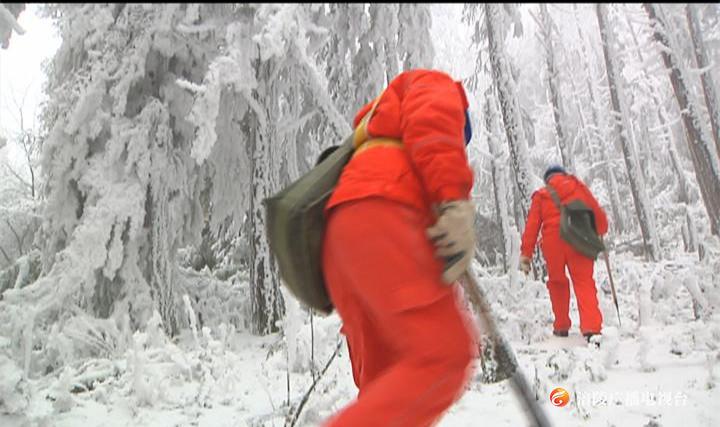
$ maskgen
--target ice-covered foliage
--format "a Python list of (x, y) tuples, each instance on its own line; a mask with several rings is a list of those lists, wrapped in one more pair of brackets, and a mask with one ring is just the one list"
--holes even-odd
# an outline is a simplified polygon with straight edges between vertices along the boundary
[(664, 64), (668, 70), (674, 93), (681, 111), (681, 117), (692, 158), (697, 180), (710, 222), (712, 234), (720, 235), (720, 193), (720, 151), (713, 149), (713, 140), (708, 133), (695, 97), (688, 82), (688, 72), (680, 56), (679, 44), (674, 36), (672, 31), (668, 30), (668, 20), (661, 5), (644, 4), (644, 7), (651, 19), (654, 32), (653, 36), (658, 45)]
[(555, 57), (557, 42), (555, 42), (555, 34), (557, 31), (557, 27), (548, 12), (547, 5), (540, 5), (540, 19), (542, 36), (543, 38), (542, 43), (545, 51), (546, 63), (547, 86), (549, 91), (549, 98), (553, 119), (555, 126), (555, 135), (560, 152), (563, 166), (573, 174), (576, 169), (574, 163), (574, 157), (571, 144), (568, 139), (566, 117), (562, 101), (560, 81), (560, 69), (557, 65), (557, 61)]
[(430, 9), (430, 5), (424, 4), (408, 4), (400, 3), (398, 19), (399, 23), (398, 44), (398, 50), (401, 56), (403, 70), (407, 70), (417, 68), (430, 68), (433, 64), (436, 55), (433, 41), (430, 37), (430, 29), (432, 22)]
[(615, 32), (613, 25), (609, 20), (608, 6), (598, 4), (596, 10), (598, 19), (598, 23), (602, 38), (602, 46), (611, 101), (611, 108), (610, 113), (614, 118), (610, 121), (615, 130), (615, 134), (621, 145), (633, 201), (645, 248), (646, 254), (653, 260), (658, 260), (660, 256), (660, 249), (652, 202), (648, 195), (644, 175), (641, 171), (637, 156), (636, 142), (633, 137), (632, 130), (628, 120), (627, 101), (625, 97), (625, 87), (621, 82), (619, 62), (614, 52), (617, 44)]
[[(284, 335), (252, 336), (225, 323), (212, 327), (197, 327), (197, 340), (187, 328), (172, 342), (163, 334), (159, 313), (154, 313), (148, 325), (130, 336), (126, 349), (115, 359), (98, 358), (58, 370), (42, 379), (23, 379), (22, 368), (0, 357), (0, 367), (5, 374), (0, 386), (6, 412), (15, 407), (15, 417), (33, 422), (49, 419), (63, 427), (91, 414), (98, 418), (163, 425), (198, 423), (228, 426), (281, 424), (303, 397), (316, 377), (318, 382), (299, 418), (298, 426), (319, 425), (356, 395), (345, 345), (322, 377), (317, 374), (330, 359), (340, 337), (338, 316), (315, 317), (312, 325), (306, 312), (288, 304)], [(695, 320), (690, 306), (691, 295), (677, 277), (694, 277), (705, 281), (703, 274), (719, 267), (715, 259), (697, 271), (695, 259), (689, 255), (658, 265), (627, 254), (611, 253), (623, 324), (619, 328), (607, 284), (607, 274), (599, 268), (596, 274), (602, 311), (606, 323), (600, 349), (586, 343), (577, 331), (577, 309), (573, 301), (571, 315), (574, 325), (569, 338), (552, 337), (550, 303), (543, 283), (526, 279), (513, 284), (506, 275), (494, 277), (475, 265), (496, 317), (497, 324), (509, 342), (547, 415), (558, 425), (584, 424), (598, 426), (651, 416), (685, 420), (716, 419), (710, 408), (718, 395), (717, 340), (720, 336), (717, 316)], [(450, 426), (474, 426), (479, 410), (494, 423), (523, 424), (523, 411), (509, 409), (518, 405), (506, 382), (481, 385), (479, 360), (475, 376), (460, 401), (452, 407), (439, 425)], [(551, 407), (547, 397), (558, 385), (571, 392), (571, 404), (562, 409)], [(645, 321), (641, 325), (636, 300), (639, 286), (649, 284), (652, 289), (641, 305), (646, 305)], [(640, 399), (654, 399), (672, 392), (671, 403)], [(313, 325), (315, 352), (309, 350)], [(14, 420), (7, 415), (0, 415), (0, 421)], [(314, 358), (315, 375), (309, 373)]]
[[(0, 370), (2, 381), (0, 384), (0, 408), (4, 414), (14, 414), (24, 412), (27, 406), (27, 399), (24, 391), (25, 385), (22, 368), (18, 366), (13, 360), (0, 353)], [(0, 350), (9, 345), (5, 338), (0, 338)]]
[(0, 46), (4, 49), (8, 48), (13, 31), (19, 35), (25, 34), (25, 30), (20, 26), (17, 20), (18, 16), (25, 8), (25, 3), (6, 3), (4, 4), (0, 4)]
[[(41, 162), (45, 202), (41, 234), (43, 274), (32, 286), (15, 286), (4, 293), (2, 335), (12, 339), (8, 351), (35, 373), (52, 369), (77, 357), (117, 354), (133, 346), (132, 333), (159, 313), (162, 327), (170, 336), (193, 324), (187, 308), (198, 308), (196, 328), (224, 323), (247, 326), (258, 332), (273, 331), (283, 310), (277, 273), (266, 243), (262, 200), (304, 171), (321, 146), (317, 138), (330, 136), (335, 141), (349, 132), (350, 113), (360, 105), (345, 92), (352, 87), (363, 101), (375, 97), (386, 80), (399, 71), (399, 65), (422, 66), (432, 63), (432, 50), (421, 44), (429, 42), (429, 14), (425, 5), (335, 6), (348, 14), (330, 14), (327, 7), (316, 5), (50, 5), (45, 12), (56, 19), (63, 41), (50, 69), (50, 100), (44, 113), (49, 135), (43, 146)], [(180, 269), (178, 259), (179, 250), (213, 237), (234, 246), (239, 233), (248, 243), (249, 271), (231, 273), (226, 284)], [(360, 47), (353, 59), (341, 58), (332, 67), (327, 46), (339, 42)], [(357, 30), (331, 36), (330, 28), (346, 20), (361, 24)], [(27, 264), (21, 264), (14, 280), (24, 283)], [(379, 64), (390, 66), (390, 74), (369, 71)]]
[[(619, 325), (604, 264), (598, 261), (594, 269), (604, 326), (600, 348), (587, 345), (577, 331), (577, 303), (571, 300), (572, 335), (565, 339), (551, 336), (552, 311), (544, 281), (530, 279), (517, 271), (523, 199), (543, 184), (537, 178), (547, 166), (560, 160), (545, 63), (547, 51), (540, 47), (536, 5), (468, 5), (461, 20), (461, 5), (343, 4), (280, 5), (120, 4), (50, 5), (45, 12), (57, 20), (64, 42), (50, 69), (50, 100), (45, 111), (48, 137), (42, 151), (43, 227), (35, 240), (44, 250), (10, 254), (13, 261), (0, 275), (0, 425), (74, 425), (91, 420), (116, 420), (118, 424), (282, 425), (315, 380), (317, 384), (296, 425), (318, 425), (357, 395), (337, 315), (315, 317), (282, 290), (265, 240), (262, 199), (312, 167), (319, 151), (347, 136), (356, 108), (372, 99), (402, 69), (435, 65), (466, 83), (475, 138), (467, 150), (477, 178), (473, 198), (479, 206), (478, 251), (493, 243), (505, 257), (478, 254), (476, 269), (501, 328), (542, 405), (557, 425), (659, 425), (716, 421), (720, 292), (720, 241), (712, 238), (679, 108), (659, 55), (651, 41), (654, 29), (640, 5), (610, 5), (607, 12), (615, 37), (610, 54), (616, 62), (624, 133), (637, 152), (626, 155), (619, 143), (594, 5), (547, 5), (546, 37), (551, 37), (567, 155), (611, 216), (610, 257), (622, 321)], [(525, 420), (506, 383), (480, 383), (492, 373), (477, 371), (467, 391), (440, 424), (450, 426), (476, 425), (478, 412), (491, 424), (521, 425)], [(622, 165), (628, 156), (635, 164), (652, 206), (662, 256), (654, 263), (642, 259), (642, 234), (632, 204), (632, 188)], [(715, 69), (695, 70), (684, 11), (674, 7), (666, 10), (686, 73), (687, 91), (700, 100), (700, 74), (718, 75)], [(708, 6), (697, 8), (711, 60), (717, 59), (717, 10)], [(567, 408), (551, 408), (546, 398), (559, 385), (572, 392)], [(28, 210), (1, 192), (0, 205), (19, 222)], [(685, 393), (686, 406), (661, 406), (668, 390)], [(4, 234), (0, 219), (0, 246), (14, 248), (14, 233)], [(594, 400), (594, 393), (619, 390), (637, 393)], [(503, 243), (496, 243), (495, 230), (502, 230)]]
[[(7, 146), (0, 145), (0, 269), (11, 268), (18, 262), (20, 258), (38, 247), (35, 243), (35, 235), (41, 223), (42, 202), (38, 193), (39, 183), (34, 175), (38, 172), (37, 163), (37, 151), (40, 143), (36, 134), (27, 130), (21, 130), (7, 141)], [(23, 161), (17, 161), (17, 153), (12, 153), (18, 149)]]
[(492, 157), (492, 162), (491, 166), (493, 181), (493, 187), (495, 202), (496, 219), (500, 226), (502, 238), (503, 260), (503, 272), (514, 271), (514, 265), (510, 257), (514, 243), (510, 215), (509, 195), (510, 187), (508, 183), (508, 178), (509, 168), (506, 167), (507, 161), (507, 154), (498, 140), (503, 133), (499, 132), (497, 110), (495, 104), (495, 100), (490, 91), (487, 91), (487, 97), (485, 101), (484, 113), (486, 122), (485, 127), (487, 137), (489, 152)]
[[(191, 158), (193, 127), (187, 117), (193, 100), (177, 83), (178, 77), (200, 82), (217, 47), (200, 36), (185, 34), (177, 28), (193, 10), (177, 5), (111, 5), (56, 5), (63, 43), (53, 62), (50, 84), (51, 96), (46, 115), (52, 126), (42, 151), (42, 168), (46, 201), (43, 229), (45, 275), (31, 287), (6, 292), (2, 316), (8, 316), (6, 336), (25, 329), (30, 339), (26, 346), (44, 348), (52, 325), (60, 335), (80, 333), (78, 344), (91, 342), (92, 331), (71, 327), (86, 314), (109, 320), (97, 323), (98, 334), (111, 341), (118, 340), (117, 329), (142, 326), (156, 309), (161, 314), (166, 332), (175, 333), (182, 324), (177, 317), (177, 287), (183, 284), (174, 257), (179, 246), (196, 240), (205, 218), (200, 199), (205, 183), (204, 171)], [(210, 21), (224, 15), (221, 6), (201, 6), (198, 13)]]
[[(34, 239), (41, 222), (39, 212), (41, 208), (41, 202), (34, 199), (14, 182), (8, 175), (0, 172), (0, 179), (2, 183), (0, 189), (0, 269), (12, 267), (20, 258), (36, 248)], [(4, 169), (8, 165), (0, 163), (0, 169)]]

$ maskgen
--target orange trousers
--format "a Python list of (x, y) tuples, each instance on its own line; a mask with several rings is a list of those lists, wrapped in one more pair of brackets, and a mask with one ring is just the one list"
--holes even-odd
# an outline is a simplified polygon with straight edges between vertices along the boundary
[(541, 246), (548, 270), (548, 280), (547, 285), (554, 315), (554, 331), (568, 331), (572, 325), (569, 315), (570, 292), (568, 279), (565, 272), (566, 265), (569, 271), (579, 311), (581, 333), (600, 333), (602, 326), (602, 315), (598, 305), (597, 293), (593, 277), (594, 261), (584, 256), (575, 250), (558, 236), (557, 238), (543, 238)]
[(477, 353), (477, 340), (470, 316), (459, 301), (455, 287), (444, 286), (441, 281), (441, 263), (434, 257), (434, 249), (425, 235), (425, 230), (430, 224), (429, 218), (416, 210), (398, 203), (380, 198), (367, 198), (341, 204), (330, 211), (323, 246), (323, 263), (326, 282), (330, 296), (343, 322), (342, 330), (347, 340), (354, 379), (360, 391), (356, 399), (327, 421), (325, 427), (374, 426), (420, 427), (433, 425), (447, 408), (460, 396), (472, 372), (472, 362)]

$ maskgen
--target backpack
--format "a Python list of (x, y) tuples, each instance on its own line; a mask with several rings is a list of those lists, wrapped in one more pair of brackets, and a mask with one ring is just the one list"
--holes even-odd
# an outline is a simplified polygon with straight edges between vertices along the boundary
[(277, 262), (281, 278), (286, 287), (300, 302), (322, 314), (330, 314), (334, 309), (326, 288), (322, 268), (322, 245), (325, 227), (324, 209), (332, 194), (344, 168), (358, 148), (367, 143), (370, 137), (367, 132), (367, 124), (372, 116), (382, 95), (376, 98), (372, 107), (349, 137), (329, 155), (330, 150), (326, 150), (312, 169), (281, 191), (263, 201), (266, 214), (266, 233), (270, 249)]
[(548, 184), (546, 187), (553, 201), (560, 211), (561, 215), (560, 226), (560, 237), (568, 243), (576, 250), (586, 257), (595, 260), (599, 254), (605, 250), (605, 245), (597, 232), (594, 213), (590, 207), (584, 202), (578, 199), (570, 201), (566, 204), (562, 204), (560, 198), (554, 188)]
[(278, 193), (264, 200), (266, 215), (266, 232), (270, 248), (276, 259), (281, 277), (289, 291), (305, 305), (323, 314), (331, 314), (333, 307), (325, 287), (322, 270), (321, 249), (325, 225), (324, 209), (333, 191), (341, 173), (354, 151), (353, 141), (351, 136), (334, 151), (303, 176)]

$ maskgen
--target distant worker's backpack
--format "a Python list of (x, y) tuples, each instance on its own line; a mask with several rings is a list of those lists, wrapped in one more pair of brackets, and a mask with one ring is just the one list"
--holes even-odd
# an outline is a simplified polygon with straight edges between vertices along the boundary
[(604, 244), (597, 232), (594, 213), (588, 205), (579, 199), (573, 200), (563, 205), (557, 193), (550, 185), (547, 185), (547, 189), (561, 214), (560, 227), (560, 237), (568, 243), (576, 250), (588, 258), (595, 260), (599, 254), (605, 250)]

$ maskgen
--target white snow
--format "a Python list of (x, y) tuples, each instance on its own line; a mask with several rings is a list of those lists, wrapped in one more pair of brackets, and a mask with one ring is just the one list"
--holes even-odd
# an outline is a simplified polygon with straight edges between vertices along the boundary
[[(575, 326), (568, 338), (552, 337), (549, 301), (543, 283), (526, 279), (518, 284), (509, 283), (507, 276), (481, 276), (480, 281), (493, 303), (496, 319), (510, 343), (543, 408), (556, 425), (622, 426), (627, 425), (716, 425), (720, 420), (716, 407), (720, 394), (717, 386), (720, 357), (720, 316), (715, 312), (695, 321), (689, 287), (679, 280), (666, 284), (651, 280), (671, 268), (696, 281), (701, 269), (693, 257), (680, 255), (660, 268), (627, 254), (611, 254), (623, 327), (619, 327), (607, 285), (607, 274), (598, 262), (596, 276), (605, 326), (600, 348), (586, 344), (577, 329), (577, 308), (573, 298), (571, 316)], [(159, 315), (144, 332), (136, 332), (124, 358), (78, 361), (46, 377), (23, 379), (22, 370), (5, 357), (0, 358), (2, 409), (0, 425), (19, 426), (28, 421), (59, 426), (189, 425), (208, 426), (282, 426), (291, 406), (297, 404), (312, 382), (309, 313), (289, 300), (285, 333), (259, 337), (222, 325), (196, 332), (194, 327), (184, 332), (177, 344), (166, 340), (159, 327)], [(478, 371), (460, 400), (448, 411), (439, 426), (468, 427), (477, 425), (478, 417), (500, 426), (524, 425), (525, 417), (507, 382), (481, 384)], [(355, 390), (345, 345), (320, 381), (302, 412), (298, 426), (315, 426), (355, 397)], [(335, 315), (314, 318), (315, 360), (316, 372), (327, 362), (339, 337), (340, 319)], [(558, 386), (570, 391), (569, 405), (557, 408), (550, 404), (550, 392)], [(642, 303), (637, 305), (637, 288), (668, 286), (664, 293), (652, 297), (642, 291)], [(189, 317), (196, 315), (186, 299)]]
[[(496, 212), (487, 172), (495, 166), (506, 266), (475, 267), (496, 318), (543, 410), (557, 426), (720, 426), (720, 240), (711, 236), (672, 91), (651, 40), (651, 29), (640, 6), (612, 5), (613, 53), (621, 85), (620, 116), (632, 149), (628, 151), (652, 223), (651, 244), (660, 249), (655, 263), (631, 252), (640, 239), (626, 174), (610, 128), (613, 124), (593, 6), (549, 5), (560, 92), (568, 140), (578, 142), (567, 152), (608, 211), (613, 207), (610, 260), (619, 304), (619, 320), (603, 260), (595, 264), (595, 278), (605, 326), (597, 347), (580, 337), (576, 300), (571, 301), (572, 328), (569, 338), (552, 337), (552, 313), (546, 285), (517, 271), (522, 220), (512, 202), (542, 185), (537, 176), (557, 154), (543, 76), (543, 51), (531, 40), (538, 32), (526, 12), (538, 6), (452, 6), (356, 4), (227, 6), (145, 4), (60, 6), (63, 44), (55, 59), (50, 98), (52, 120), (39, 157), (41, 200), (25, 200), (0, 176), (0, 244), (14, 275), (0, 298), (0, 426), (284, 426), (316, 379), (316, 386), (300, 415), (298, 426), (317, 426), (357, 396), (338, 315), (312, 316), (281, 287), (285, 312), (276, 324), (282, 331), (263, 336), (250, 334), (252, 274), (259, 278), (268, 307), (280, 301), (272, 286), (277, 276), (265, 238), (261, 199), (301, 173), (320, 148), (350, 131), (348, 121), (358, 104), (376, 96), (388, 78), (407, 67), (440, 66), (467, 80), (475, 137), (468, 152), (479, 176), (474, 197), (481, 213)], [(527, 425), (527, 418), (507, 381), (486, 385), (477, 370), (463, 395), (437, 425), (444, 427)], [(195, 271), (185, 267), (207, 225), (211, 251), (220, 265)], [(7, 225), (19, 218), (44, 220), (42, 229), (22, 242)], [(487, 24), (493, 24), (497, 51), (494, 96), (486, 43)], [(709, 47), (719, 40), (712, 14), (703, 12)], [(569, 392), (569, 405), (554, 407), (549, 396), (559, 387)], [(30, 254), (37, 258), (43, 248), (43, 271), (37, 282)], [(484, 122), (480, 108), (487, 98), (496, 117)], [(176, 321), (178, 336), (168, 337), (163, 322)], [(687, 74), (688, 84), (697, 93), (699, 85), (696, 70)], [(639, 26), (639, 40), (631, 43), (627, 24)], [(683, 31), (674, 32), (674, 50), (682, 50)], [(668, 8), (666, 14), (675, 24), (682, 15)], [(12, 26), (0, 4), (0, 21)], [(430, 17), (442, 16), (430, 32)], [(249, 216), (255, 229), (242, 226)], [(493, 104), (500, 93), (506, 105)], [(493, 12), (488, 23), (480, 12)], [(508, 135), (518, 146), (506, 146)]]

